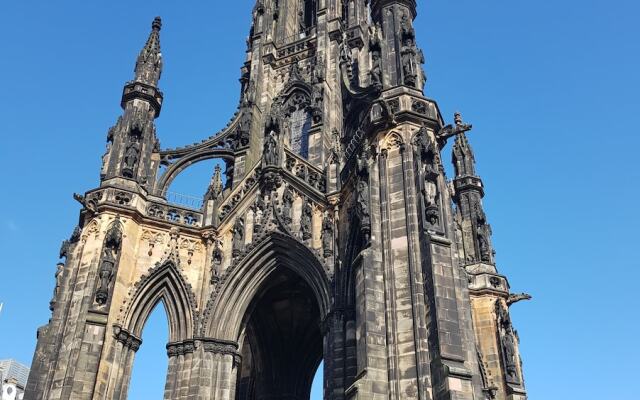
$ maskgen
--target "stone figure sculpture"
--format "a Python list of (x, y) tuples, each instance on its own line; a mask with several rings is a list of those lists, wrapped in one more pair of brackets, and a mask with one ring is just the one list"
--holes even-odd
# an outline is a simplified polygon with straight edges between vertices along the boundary
[(334, 242), (333, 233), (333, 223), (331, 219), (327, 216), (323, 219), (322, 232), (322, 243), (323, 253), (324, 257), (331, 257), (333, 254), (333, 240)]
[(245, 224), (243, 217), (238, 217), (234, 225), (233, 230), (233, 256), (235, 257), (239, 255), (244, 246)]
[(273, 133), (269, 133), (265, 138), (264, 150), (263, 155), (266, 166), (277, 166), (278, 162), (278, 155), (277, 142), (275, 137)]
[(302, 208), (301, 217), (300, 228), (303, 240), (311, 239), (312, 235), (312, 210), (311, 203), (307, 199), (303, 199), (303, 204)]

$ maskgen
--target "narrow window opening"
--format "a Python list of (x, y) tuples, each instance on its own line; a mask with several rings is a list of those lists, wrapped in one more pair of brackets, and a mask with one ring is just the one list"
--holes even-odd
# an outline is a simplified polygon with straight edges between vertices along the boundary
[(316, 25), (316, 0), (304, 0), (304, 26), (308, 29)]
[(303, 109), (299, 109), (291, 114), (291, 133), (290, 142), (292, 151), (305, 158), (308, 158), (309, 137), (309, 133), (312, 121), (310, 113)]
[(162, 399), (164, 396), (164, 392), (166, 373), (168, 366), (168, 359), (166, 347), (169, 338), (168, 329), (168, 322), (163, 303), (159, 302), (149, 316), (145, 324), (142, 335), (142, 344), (137, 352), (135, 356), (128, 398), (129, 400)]

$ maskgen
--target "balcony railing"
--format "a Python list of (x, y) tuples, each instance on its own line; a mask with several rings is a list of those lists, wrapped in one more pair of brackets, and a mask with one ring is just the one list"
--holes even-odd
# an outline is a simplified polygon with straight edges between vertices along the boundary
[(166, 192), (165, 197), (168, 203), (195, 210), (200, 210), (203, 205), (203, 197), (198, 197), (186, 195), (174, 192)]

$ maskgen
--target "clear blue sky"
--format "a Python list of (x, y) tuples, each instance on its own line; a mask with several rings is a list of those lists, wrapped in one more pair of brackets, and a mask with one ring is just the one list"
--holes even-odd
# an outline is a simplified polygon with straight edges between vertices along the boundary
[[(639, 304), (637, 292), (640, 273), (637, 206), (640, 189), (638, 110), (640, 106), (640, 3), (636, 0), (598, 1), (594, 0), (534, 1), (420, 0), (416, 30), (427, 59), (428, 96), (436, 99), (447, 119), (458, 109), (474, 127), (470, 137), (487, 191), (484, 205), (493, 228), (499, 269), (509, 277), (513, 291), (533, 293), (534, 301), (513, 306), (512, 315), (520, 334), (528, 390), (532, 399), (637, 399)], [(164, 147), (199, 141), (224, 126), (236, 107), (239, 75), (250, 19), (251, 1), (130, 2), (46, 1), (20, 0), (0, 4), (0, 206), (4, 216), (0, 222), (1, 275), (0, 300), (6, 305), (0, 317), (0, 358), (12, 357), (30, 364), (37, 326), (46, 323), (60, 241), (70, 234), (77, 221), (79, 207), (70, 194), (96, 187), (107, 129), (117, 120), (122, 85), (132, 77), (133, 64), (155, 14), (163, 17), (162, 44), (165, 66), (161, 84), (166, 99), (157, 129)], [(154, 314), (144, 332), (144, 342), (136, 364), (131, 399), (161, 398), (165, 367), (166, 322), (160, 312)], [(175, 191), (198, 195), (204, 193), (211, 165), (197, 166), (176, 184)]]

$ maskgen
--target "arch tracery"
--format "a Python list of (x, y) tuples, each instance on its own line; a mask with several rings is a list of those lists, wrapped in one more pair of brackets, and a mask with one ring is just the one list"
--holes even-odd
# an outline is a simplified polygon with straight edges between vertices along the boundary
[[(328, 274), (315, 254), (304, 245), (291, 237), (278, 232), (274, 232), (267, 236), (259, 243), (247, 251), (243, 257), (236, 261), (222, 277), (204, 313), (201, 335), (226, 340), (237, 340), (240, 334), (242, 322), (251, 302), (261, 288), (262, 284), (278, 269), (285, 268), (292, 271), (302, 279), (311, 288), (321, 316), (328, 314), (331, 306), (330, 301), (331, 295), (330, 284)], [(224, 321), (224, 324), (217, 324), (218, 321)]]
[(142, 330), (148, 317), (159, 301), (163, 302), (169, 323), (169, 340), (173, 342), (187, 339), (193, 337), (196, 308), (195, 296), (189, 283), (184, 279), (173, 261), (168, 260), (150, 270), (149, 274), (144, 276), (137, 282), (130, 302), (120, 322), (122, 327), (137, 337), (141, 337)]

